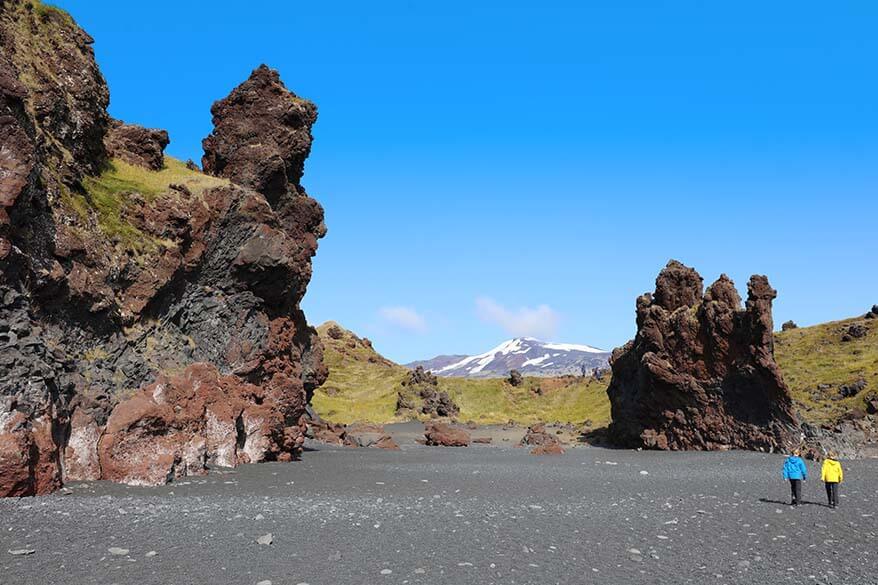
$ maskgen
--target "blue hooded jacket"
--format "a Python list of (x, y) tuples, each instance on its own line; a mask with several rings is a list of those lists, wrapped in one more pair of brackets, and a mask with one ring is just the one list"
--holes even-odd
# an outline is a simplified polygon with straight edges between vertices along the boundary
[(786, 458), (783, 467), (783, 478), (786, 480), (805, 480), (807, 477), (807, 469), (805, 464), (801, 457), (795, 456), (790, 456)]

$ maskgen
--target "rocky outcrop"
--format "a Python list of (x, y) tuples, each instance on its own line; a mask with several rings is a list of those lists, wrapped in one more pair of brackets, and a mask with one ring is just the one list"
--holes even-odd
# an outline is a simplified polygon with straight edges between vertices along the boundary
[(125, 123), (114, 119), (105, 138), (105, 146), (110, 157), (123, 160), (131, 164), (157, 171), (162, 169), (164, 165), (164, 149), (170, 142), (169, 136), (166, 130), (145, 128), (141, 126)]
[(460, 411), (447, 392), (439, 389), (437, 377), (419, 366), (409, 372), (403, 380), (397, 394), (396, 414), (402, 416), (412, 416), (417, 414), (426, 415), (434, 418), (441, 417), (456, 417)]
[(548, 433), (544, 424), (540, 423), (529, 426), (525, 435), (520, 442), (520, 446), (533, 446), (529, 454), (536, 455), (561, 455), (565, 452), (559, 439), (554, 435)]
[(312, 141), (311, 128), (317, 117), (316, 105), (288, 91), (281, 82), (277, 72), (263, 65), (254, 71), (250, 78), (238, 87), (226, 98), (215, 103), (211, 109), (214, 125), (214, 132), (203, 141), (205, 154), (202, 160), (204, 172), (228, 178), (237, 184), (252, 188), (262, 193), (272, 202), (290, 192), (299, 190), (299, 182), (304, 172), (304, 162), (310, 151)]
[[(188, 179), (157, 193), (155, 186), (126, 182), (121, 189), (102, 177), (110, 155), (153, 171), (162, 167), (165, 133), (109, 121), (107, 87), (94, 62), (90, 38), (63, 12), (37, 2), (3, 0), (0, 8), (0, 235), (0, 495), (26, 495), (50, 492), (67, 479), (108, 479), (150, 485), (217, 466), (298, 457), (304, 438), (306, 404), (326, 375), (320, 343), (298, 306), (311, 276), (311, 259), (325, 230), (322, 209), (299, 184), (317, 108), (284, 89), (276, 72), (261, 66), (232, 96), (247, 94), (247, 100), (225, 99), (213, 111), (217, 129), (208, 142), (207, 158), (302, 136), (296, 147), (276, 148), (271, 156), (231, 166), (255, 175), (270, 177), (276, 164), (295, 170), (283, 186), (251, 180), (243, 172), (211, 178), (190, 169)], [(252, 133), (227, 131), (248, 125)], [(301, 108), (309, 115), (293, 116)]]
[(748, 299), (744, 308), (732, 281), (724, 274), (703, 293), (701, 276), (694, 270), (672, 260), (657, 277), (655, 294), (645, 294), (637, 299), (637, 333), (634, 339), (614, 352), (611, 361), (612, 379), (607, 391), (611, 402), (612, 423), (609, 428), (609, 439), (620, 446), (659, 449), (697, 449), (710, 450), (736, 448), (770, 451), (788, 448), (800, 438), (789, 392), (774, 358), (771, 305), (776, 293), (765, 276), (752, 276), (748, 285)]

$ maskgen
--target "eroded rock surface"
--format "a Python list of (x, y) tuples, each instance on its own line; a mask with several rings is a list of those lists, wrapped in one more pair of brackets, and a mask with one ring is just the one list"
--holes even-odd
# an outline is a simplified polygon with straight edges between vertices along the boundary
[(170, 141), (167, 131), (159, 129), (151, 129), (136, 125), (113, 120), (105, 139), (105, 146), (110, 157), (121, 159), (131, 164), (143, 167), (152, 170), (161, 170), (164, 165), (164, 150)]
[(433, 417), (456, 417), (460, 411), (447, 392), (439, 389), (437, 376), (419, 366), (414, 370), (408, 373), (397, 393), (397, 399), (396, 414), (414, 416), (418, 414), (427, 415)]
[(432, 446), (461, 447), (469, 446), (472, 437), (464, 430), (444, 423), (430, 422), (425, 426), (425, 444)]
[[(215, 130), (205, 156), (246, 151), (258, 143), (287, 145), (230, 167), (247, 170), (210, 177), (189, 169), (189, 184), (172, 184), (157, 194), (154, 187), (125, 183), (121, 189), (101, 178), (110, 155), (153, 171), (162, 167), (166, 133), (109, 121), (107, 89), (95, 63), (90, 38), (64, 12), (36, 2), (6, 0), (0, 3), (0, 354), (0, 495), (28, 495), (53, 491), (66, 479), (107, 479), (150, 485), (219, 465), (297, 458), (303, 441), (305, 408), (313, 391), (326, 377), (319, 340), (298, 306), (311, 277), (311, 260), (325, 231), (322, 209), (299, 184), (317, 108), (284, 89), (276, 72), (262, 66), (232, 96), (247, 95), (247, 99), (225, 99), (214, 111)], [(292, 170), (284, 182), (251, 180), (252, 176), (271, 176), (276, 164)], [(247, 132), (226, 131), (249, 124)], [(295, 147), (283, 141), (298, 136)]]
[(637, 299), (637, 334), (633, 341), (614, 351), (611, 362), (613, 377), (607, 391), (611, 402), (612, 420), (609, 430), (610, 440), (622, 446), (658, 449), (728, 449), (778, 450), (791, 447), (800, 437), (789, 393), (773, 355), (773, 327), (771, 306), (776, 294), (765, 276), (752, 276), (748, 284), (748, 298), (744, 307), (732, 281), (724, 274), (703, 293), (702, 279), (696, 271), (672, 260), (657, 277), (655, 294), (645, 294)]

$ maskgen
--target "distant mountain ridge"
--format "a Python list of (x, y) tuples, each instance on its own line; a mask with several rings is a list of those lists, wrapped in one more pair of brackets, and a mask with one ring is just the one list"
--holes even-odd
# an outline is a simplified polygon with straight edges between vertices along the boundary
[(514, 369), (527, 376), (553, 377), (567, 375), (582, 375), (591, 373), (597, 368), (602, 368), (607, 366), (611, 352), (586, 345), (578, 344), (545, 342), (531, 337), (521, 337), (511, 339), (484, 353), (472, 356), (460, 355), (441, 355), (431, 359), (412, 362), (405, 366), (413, 369), (419, 366), (439, 376), (452, 377), (484, 378), (505, 376)]

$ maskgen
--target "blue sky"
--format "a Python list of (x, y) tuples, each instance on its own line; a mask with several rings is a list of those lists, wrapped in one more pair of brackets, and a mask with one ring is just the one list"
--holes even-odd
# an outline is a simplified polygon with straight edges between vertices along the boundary
[(406, 361), (442, 353), (478, 353), (517, 333), (613, 348), (634, 335), (634, 297), (653, 288), (655, 274), (673, 257), (697, 268), (709, 283), (724, 271), (744, 290), (749, 274), (766, 273), (779, 293), (774, 320), (811, 324), (861, 314), (878, 301), (878, 77), (873, 73), (878, 56), (878, 3), (797, 1), (467, 2), (168, 2), (130, 3), (63, 0), (57, 2), (94, 36), (96, 55), (111, 88), (111, 114), (128, 121), (169, 130), (173, 157), (201, 159), (200, 141), (211, 129), (209, 108), (263, 62), (279, 70), (289, 89), (318, 103), (320, 114), (303, 184), (325, 207), (329, 233), (321, 243), (304, 308), (312, 324), (332, 319), (371, 339), (391, 360)]

